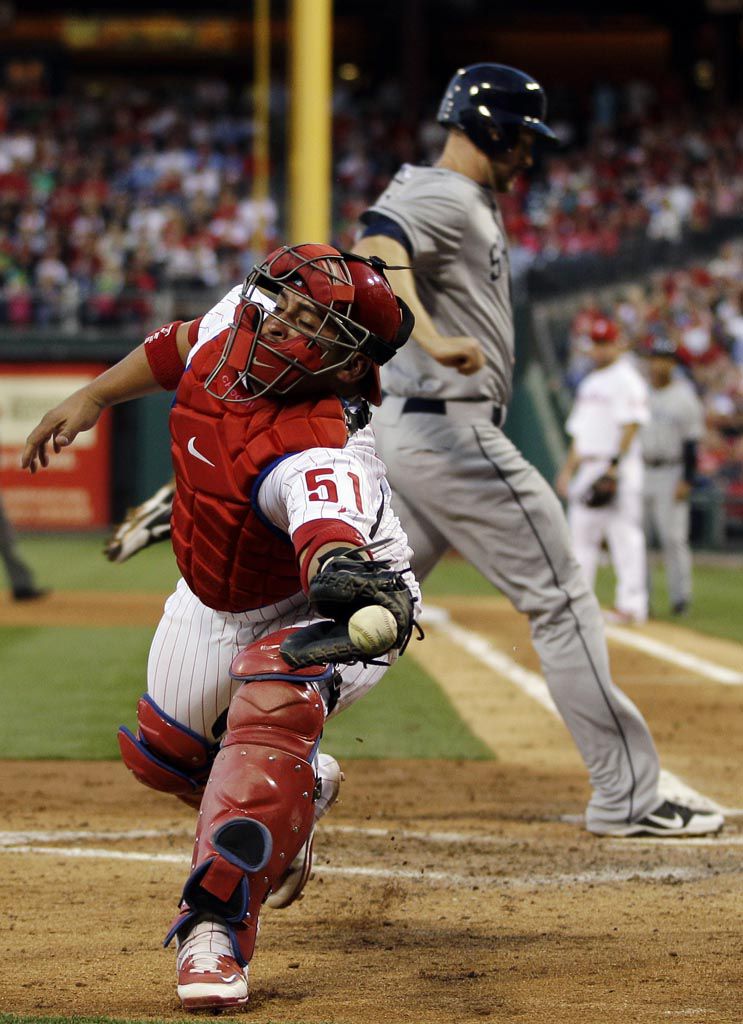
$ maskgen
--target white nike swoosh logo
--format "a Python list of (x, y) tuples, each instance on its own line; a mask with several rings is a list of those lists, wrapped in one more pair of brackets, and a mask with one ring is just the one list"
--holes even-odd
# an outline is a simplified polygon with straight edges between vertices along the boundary
[(683, 818), (680, 814), (675, 813), (673, 818), (667, 818), (652, 814), (648, 814), (647, 817), (654, 824), (670, 828), (677, 828), (682, 827), (684, 823)]
[(195, 444), (196, 436), (194, 436), (188, 440), (187, 448), (188, 452), (201, 461), (211, 466), (216, 468), (214, 463), (212, 462), (196, 449)]

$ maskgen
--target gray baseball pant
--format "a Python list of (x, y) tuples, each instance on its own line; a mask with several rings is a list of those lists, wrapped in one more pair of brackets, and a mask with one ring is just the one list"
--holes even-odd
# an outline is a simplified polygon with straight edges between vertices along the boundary
[(4, 561), (10, 581), (11, 587), (14, 592), (35, 587), (32, 573), (29, 567), (19, 555), (14, 531), (7, 517), (1, 497), (0, 498), (0, 556)]
[(692, 594), (692, 559), (689, 541), (690, 509), (689, 502), (675, 500), (676, 487), (682, 476), (682, 468), (680, 464), (646, 468), (644, 500), (645, 504), (645, 530), (649, 542), (655, 532), (662, 550), (668, 591), (671, 605), (690, 601)]
[(531, 633), (549, 691), (586, 764), (594, 792), (586, 810), (586, 826), (597, 833), (643, 816), (661, 802), (658, 793), (659, 762), (652, 738), (640, 712), (612, 681), (601, 612), (572, 552), (563, 510), (553, 490), (492, 421), (490, 403), (446, 402), (446, 415), (403, 411), (406, 399), (388, 395), (372, 420), (380, 452), (394, 493), (393, 505), (414, 551), (413, 568), (421, 581), (452, 546), (529, 618)]

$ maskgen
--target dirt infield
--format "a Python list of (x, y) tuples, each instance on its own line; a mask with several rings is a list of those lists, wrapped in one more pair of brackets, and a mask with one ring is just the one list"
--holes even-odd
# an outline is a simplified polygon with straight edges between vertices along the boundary
[[(446, 684), (448, 695), (496, 752), (491, 762), (348, 761), (341, 802), (320, 828), (315, 876), (302, 902), (284, 911), (267, 911), (251, 975), (251, 1002), (243, 1017), (257, 1022), (466, 1024), (476, 1021), (582, 1024), (740, 1021), (743, 818), (734, 815), (720, 838), (683, 842), (599, 840), (586, 834), (576, 821), (588, 796), (585, 774), (562, 723), (434, 629), (414, 655)], [(120, 765), (111, 763), (3, 762), (4, 832), (0, 833), (0, 900), (8, 920), (0, 941), (5, 969), (0, 974), (0, 1008), (35, 1015), (72, 1014), (173, 1019), (182, 1017), (175, 995), (172, 951), (159, 948), (187, 870), (193, 812), (137, 785)], [(743, 687), (718, 685), (636, 651), (611, 645), (616, 677), (647, 714), (666, 766), (703, 793), (730, 807), (743, 805)], [(446, 603), (453, 614), (533, 671), (536, 667), (523, 623), (503, 603)], [(705, 652), (736, 663), (737, 651), (731, 646)], [(694, 636), (678, 634), (678, 643), (695, 646)], [(140, 610), (147, 622), (158, 608)]]

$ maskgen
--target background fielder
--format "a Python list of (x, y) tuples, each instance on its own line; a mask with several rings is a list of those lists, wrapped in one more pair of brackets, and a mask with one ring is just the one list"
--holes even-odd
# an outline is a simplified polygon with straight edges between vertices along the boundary
[[(648, 609), (645, 539), (643, 525), (643, 463), (638, 429), (649, 419), (647, 385), (622, 346), (617, 325), (611, 320), (599, 317), (591, 328), (591, 355), (596, 368), (580, 382), (565, 428), (572, 441), (565, 465), (557, 480), (557, 492), (568, 498), (568, 520), (575, 553), (589, 585), (593, 590), (602, 544), (607, 542), (616, 577), (615, 607), (608, 616), (611, 620), (626, 624), (645, 622)], [(615, 484), (603, 502), (596, 492), (597, 481)]]
[(692, 560), (689, 542), (690, 512), (690, 498), (696, 472), (697, 445), (704, 432), (704, 411), (693, 385), (678, 369), (676, 345), (667, 338), (655, 338), (649, 353), (648, 369), (649, 383), (649, 420), (643, 427), (640, 436), (645, 467), (644, 511), (646, 536), (649, 543), (657, 536), (662, 550), (669, 598), (673, 614), (682, 614), (688, 609), (692, 596)]

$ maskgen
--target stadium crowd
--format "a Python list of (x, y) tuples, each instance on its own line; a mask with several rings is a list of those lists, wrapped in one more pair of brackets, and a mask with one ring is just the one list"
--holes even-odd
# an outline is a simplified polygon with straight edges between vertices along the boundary
[[(182, 91), (130, 84), (106, 85), (89, 82), (58, 96), (0, 94), (0, 322), (17, 325), (123, 324), (151, 319), (153, 297), (160, 288), (221, 288), (237, 280), (278, 237), (278, 209), (273, 200), (259, 205), (251, 198), (253, 125), (248, 98), (235, 96), (224, 82), (201, 79)], [(501, 201), (512, 245), (512, 266), (519, 272), (534, 263), (583, 254), (613, 255), (627, 238), (646, 236), (677, 245), (689, 231), (703, 231), (714, 220), (743, 210), (743, 122), (731, 111), (705, 115), (702, 127), (688, 109), (657, 121), (651, 88), (635, 90), (610, 117), (598, 91), (590, 136), (578, 144), (567, 121), (557, 125), (566, 146), (544, 156), (534, 174)], [(402, 161), (432, 158), (442, 135), (432, 119), (412, 133), (401, 113), (399, 87), (392, 80), (365, 97), (339, 82), (334, 99), (335, 242), (350, 246), (358, 215)], [(282, 191), (281, 141), (284, 128), (275, 128), (274, 195)], [(283, 125), (287, 97), (278, 85), (272, 98), (277, 125)]]
[(599, 317), (609, 316), (618, 327), (626, 345), (639, 357), (647, 354), (656, 338), (667, 338), (676, 345), (680, 370), (692, 380), (704, 405), (706, 431), (699, 450), (699, 475), (702, 481), (715, 481), (726, 494), (728, 519), (737, 521), (743, 528), (743, 240), (725, 242), (715, 258), (706, 263), (668, 272), (661, 271), (651, 276), (646, 286), (630, 285), (609, 307), (590, 298), (579, 308), (571, 324), (567, 352), (567, 383), (572, 391), (590, 367), (586, 353), (592, 323)]

